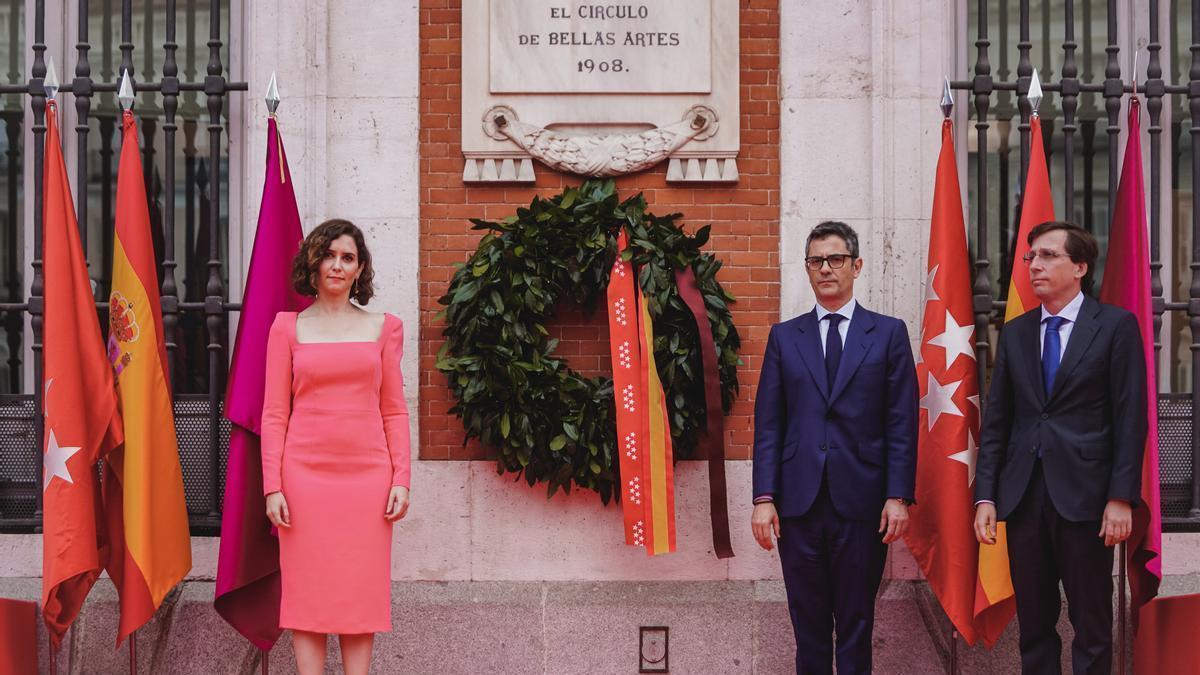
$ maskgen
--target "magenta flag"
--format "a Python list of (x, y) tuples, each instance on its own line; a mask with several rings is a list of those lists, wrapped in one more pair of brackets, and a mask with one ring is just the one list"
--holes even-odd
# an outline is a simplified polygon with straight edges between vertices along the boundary
[(1141, 330), (1146, 366), (1148, 432), (1141, 481), (1141, 502), (1133, 511), (1133, 531), (1126, 545), (1135, 631), (1138, 624), (1139, 609), (1156, 596), (1162, 576), (1161, 545), (1162, 522), (1160, 505), (1157, 418), (1157, 393), (1150, 281), (1150, 263), (1140, 136), (1140, 100), (1134, 95), (1130, 101), (1128, 125), (1129, 132), (1111, 226), (1101, 294), (1102, 301), (1125, 308), (1136, 315)]
[(266, 170), (260, 214), (243, 297), (242, 310), (229, 374), (224, 413), (232, 421), (214, 605), (219, 614), (257, 647), (268, 651), (282, 633), (279, 624), (280, 583), (278, 542), (265, 515), (259, 439), (263, 398), (267, 340), (270, 327), (279, 311), (298, 311), (310, 305), (312, 300), (296, 293), (290, 282), (292, 258), (297, 254), (303, 235), (291, 177), (275, 118), (271, 118), (268, 125)]

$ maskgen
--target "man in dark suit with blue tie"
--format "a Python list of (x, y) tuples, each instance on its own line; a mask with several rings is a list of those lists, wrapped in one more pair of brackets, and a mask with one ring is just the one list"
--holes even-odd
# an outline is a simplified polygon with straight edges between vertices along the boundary
[(1056, 627), (1060, 611), (1059, 582), (1064, 588), (1075, 636), (1072, 646), (1073, 672), (1108, 675), (1112, 666), (1113, 546), (1129, 537), (1132, 525), (1131, 506), (1139, 499), (1141, 470), (1147, 430), (1145, 369), (1142, 341), (1136, 317), (1126, 310), (1098, 302), (1087, 295), (1099, 249), (1093, 236), (1077, 225), (1051, 220), (1033, 228), (1027, 238), (1031, 250), (1023, 257), (1040, 306), (1010, 321), (1001, 332), (982, 427), (975, 482), (977, 540), (988, 545), (996, 542), (996, 519), (1006, 520), (1009, 557), (1019, 623), (1022, 672), (1027, 674), (1060, 673), (1061, 643)]
[(796, 673), (831, 673), (834, 658), (833, 635), (836, 629), (837, 674), (871, 673), (874, 606), (884, 567), (887, 545), (901, 537), (908, 525), (907, 507), (914, 497), (918, 414), (918, 386), (907, 328), (901, 320), (871, 312), (854, 301), (853, 285), (863, 266), (856, 233), (844, 222), (819, 223), (807, 237), (805, 266), (818, 303), (813, 311), (771, 327), (756, 395), (753, 471), (754, 507), (751, 529), (763, 549), (772, 549), (772, 534), (777, 540), (796, 643)]

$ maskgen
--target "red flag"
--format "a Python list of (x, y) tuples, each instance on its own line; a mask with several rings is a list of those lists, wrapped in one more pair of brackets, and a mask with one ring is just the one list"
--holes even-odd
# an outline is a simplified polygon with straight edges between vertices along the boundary
[(1104, 302), (1125, 308), (1137, 316), (1141, 331), (1146, 369), (1148, 430), (1141, 479), (1141, 502), (1134, 509), (1133, 530), (1126, 546), (1135, 631), (1138, 626), (1139, 609), (1156, 596), (1162, 576), (1161, 545), (1162, 527), (1159, 488), (1157, 385), (1154, 353), (1153, 312), (1151, 303), (1149, 255), (1140, 137), (1140, 100), (1133, 95), (1129, 110), (1129, 132), (1110, 232), (1101, 296)]
[(43, 559), (43, 617), (53, 649), (57, 649), (108, 558), (108, 545), (104, 529), (96, 463), (123, 440), (112, 370), (106, 357), (87, 268), (80, 240), (59, 138), (54, 100), (46, 104), (47, 129), (45, 151), (43, 245), (44, 310), (43, 349), (44, 358)]
[(906, 542), (955, 628), (970, 645), (981, 639), (991, 647), (1000, 636), (1016, 609), (1010, 599), (995, 607), (988, 601), (985, 611), (976, 616), (980, 549), (973, 532), (973, 485), (980, 424), (979, 378), (974, 350), (974, 321), (969, 256), (953, 141), (953, 123), (945, 119), (942, 129), (942, 148), (937, 167), (930, 234), (918, 376), (922, 398), (915, 503)]
[(266, 348), (269, 331), (278, 311), (298, 311), (310, 306), (312, 299), (298, 294), (290, 283), (291, 261), (297, 254), (303, 234), (285, 151), (274, 116), (268, 120), (266, 168), (260, 213), (243, 296), (242, 311), (229, 374), (224, 413), (232, 421), (214, 605), (220, 615), (259, 649), (269, 650), (279, 637), (280, 579), (278, 542), (265, 515), (259, 436), (264, 393)]

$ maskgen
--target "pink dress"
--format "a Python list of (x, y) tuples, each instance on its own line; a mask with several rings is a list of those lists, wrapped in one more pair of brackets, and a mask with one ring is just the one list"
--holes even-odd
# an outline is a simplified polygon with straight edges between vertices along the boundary
[(261, 444), (265, 495), (282, 490), (289, 508), (291, 527), (279, 530), (282, 594), (280, 612), (280, 627), (314, 632), (348, 634), (382, 632), (391, 630), (390, 570), (392, 525), (383, 518), (391, 486), (409, 486), (409, 423), (400, 368), (403, 333), (402, 321), (388, 313), (377, 341), (297, 343), (295, 312), (280, 312), (273, 323), (268, 342)]

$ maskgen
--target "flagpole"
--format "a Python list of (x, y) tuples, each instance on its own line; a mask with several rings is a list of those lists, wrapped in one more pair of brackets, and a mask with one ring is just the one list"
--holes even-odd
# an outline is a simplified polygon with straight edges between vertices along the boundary
[(269, 650), (260, 650), (262, 656), (261, 663), (261, 675), (269, 675)]
[(129, 637), (129, 659), (130, 675), (137, 675), (137, 658), (136, 653), (137, 633), (136, 629)]
[(1119, 559), (1118, 588), (1118, 636), (1119, 640), (1118, 651), (1119, 666), (1118, 671), (1119, 675), (1125, 675), (1126, 671), (1127, 631), (1127, 608), (1126, 593), (1127, 575), (1126, 542), (1121, 542), (1117, 547), (1117, 555)]
[(57, 649), (53, 645), (49, 645), (49, 671), (51, 675), (57, 675), (57, 665), (56, 661)]
[(958, 638), (959, 634), (957, 630), (952, 629), (951, 633), (950, 652), (950, 675), (958, 675), (959, 671), (958, 656)]

